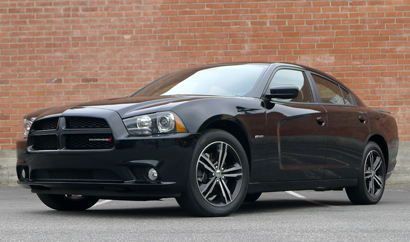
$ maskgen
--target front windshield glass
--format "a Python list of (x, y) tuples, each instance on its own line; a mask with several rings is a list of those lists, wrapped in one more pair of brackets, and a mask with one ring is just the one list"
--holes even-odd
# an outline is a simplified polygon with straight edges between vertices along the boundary
[(180, 95), (213, 95), (236, 96), (243, 96), (249, 93), (253, 88), (268, 66), (264, 64), (242, 64), (238, 65), (211, 67), (204, 69), (203, 67), (197, 68), (192, 68), (174, 72), (162, 77), (133, 95), (134, 96), (157, 96)]

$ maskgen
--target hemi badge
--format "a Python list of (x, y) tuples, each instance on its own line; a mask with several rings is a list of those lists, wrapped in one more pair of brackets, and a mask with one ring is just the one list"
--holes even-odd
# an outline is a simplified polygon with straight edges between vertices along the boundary
[(264, 135), (255, 135), (255, 138), (264, 138)]
[(104, 141), (108, 142), (112, 140), (112, 138), (89, 138), (89, 141)]

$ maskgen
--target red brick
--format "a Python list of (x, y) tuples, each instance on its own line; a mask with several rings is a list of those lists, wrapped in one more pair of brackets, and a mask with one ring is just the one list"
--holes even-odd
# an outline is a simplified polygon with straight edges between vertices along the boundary
[(368, 104), (374, 106), (386, 106), (397, 117), (402, 140), (410, 140), (410, 92), (407, 84), (410, 80), (410, 46), (408, 39), (410, 24), (410, 9), (408, 0), (308, 1), (255, 1), (233, 0), (226, 3), (210, 0), (146, 0), (128, 0), (54, 1), (35, 0), (0, 3), (0, 117), (2, 137), (0, 149), (13, 148), (15, 140), (21, 136), (21, 120), (23, 115), (39, 108), (124, 95), (130, 93), (129, 89), (136, 90), (162, 75), (178, 69), (214, 62), (247, 61), (288, 61), (314, 66), (330, 73), (349, 85)]
[(82, 77), (81, 82), (86, 83), (94, 82), (98, 82), (98, 78), (83, 78)]

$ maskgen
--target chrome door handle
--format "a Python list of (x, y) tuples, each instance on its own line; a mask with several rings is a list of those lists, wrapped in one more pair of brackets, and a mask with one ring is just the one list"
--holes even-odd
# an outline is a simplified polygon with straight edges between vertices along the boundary
[(358, 117), (360, 122), (364, 124), (365, 122), (366, 124), (366, 118), (362, 116), (360, 116)]
[(317, 119), (316, 120), (319, 125), (324, 126), (325, 124), (325, 122), (322, 117), (317, 117)]

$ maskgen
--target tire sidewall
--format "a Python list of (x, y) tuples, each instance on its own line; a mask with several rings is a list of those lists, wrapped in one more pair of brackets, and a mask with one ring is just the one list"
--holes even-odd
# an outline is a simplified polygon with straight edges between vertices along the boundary
[[(199, 206), (203, 209), (205, 213), (211, 216), (225, 216), (230, 214), (237, 210), (243, 202), (247, 193), (248, 186), (249, 180), (249, 167), (247, 157), (245, 152), (242, 146), (236, 138), (232, 135), (222, 130), (213, 130), (209, 130), (200, 137), (194, 150), (189, 171), (189, 178), (188, 191), (192, 196)], [(196, 171), (197, 167), (197, 161), (204, 148), (211, 143), (215, 142), (217, 141), (221, 141), (225, 142), (231, 146), (237, 153), (241, 161), (242, 169), (243, 172), (241, 188), (236, 198), (230, 204), (221, 207), (212, 205), (206, 201), (200, 193), (197, 183)]]

